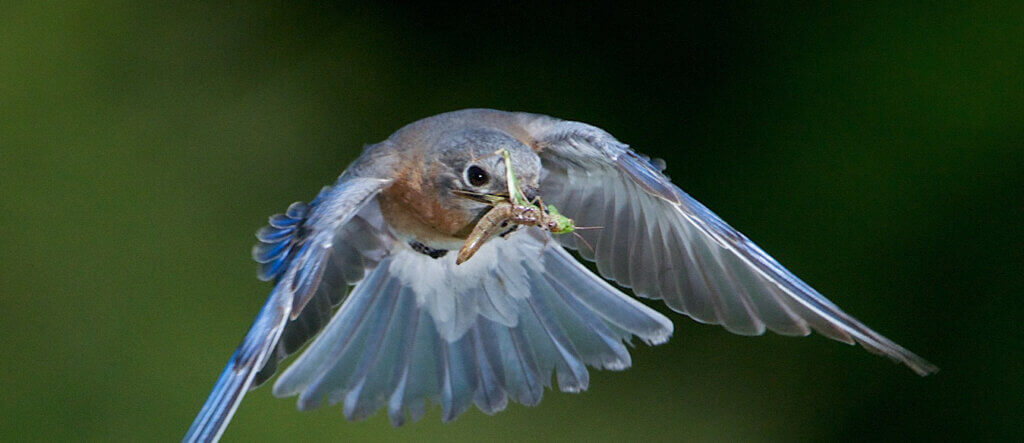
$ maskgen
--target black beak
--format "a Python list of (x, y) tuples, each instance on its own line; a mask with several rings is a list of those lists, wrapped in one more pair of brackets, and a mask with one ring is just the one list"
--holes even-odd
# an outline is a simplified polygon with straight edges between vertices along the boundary
[(493, 204), (487, 197), (493, 197), (485, 194), (480, 194), (459, 190), (451, 190), (456, 195), (464, 198), (482, 203)]
[[(482, 203), (493, 205), (494, 203), (494, 198), (503, 199), (508, 199), (508, 195), (504, 194), (493, 195), (483, 194), (460, 190), (452, 190), (451, 192), (457, 196)], [(531, 203), (535, 202), (538, 197), (540, 197), (540, 193), (538, 189), (530, 186), (526, 186), (521, 189), (525, 198)]]

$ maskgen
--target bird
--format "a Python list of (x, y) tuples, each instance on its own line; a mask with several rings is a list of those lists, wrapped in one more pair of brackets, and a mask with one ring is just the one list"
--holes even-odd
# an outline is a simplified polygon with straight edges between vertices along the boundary
[[(596, 126), (539, 114), (483, 109), (467, 109), (430, 116), (404, 126), (382, 142), (371, 145), (309, 203), (296, 202), (258, 231), (253, 253), (261, 280), (274, 282), (269, 297), (220, 376), (183, 441), (214, 441), (220, 439), (246, 392), (270, 380), (284, 357), (303, 351), (277, 378), (271, 390), (276, 397), (297, 396), (300, 410), (341, 403), (347, 420), (363, 420), (384, 408), (393, 426), (421, 419), (430, 404), (441, 404), (443, 421), (451, 421), (474, 405), (488, 415), (504, 410), (510, 402), (537, 406), (547, 388), (576, 393), (589, 388), (589, 367), (620, 371), (632, 366), (628, 346), (635, 339), (652, 346), (666, 342), (674, 332), (672, 320), (637, 299), (662, 300), (670, 310), (741, 335), (760, 335), (767, 331), (789, 336), (822, 335), (891, 358), (923, 376), (938, 371), (937, 367), (866, 326), (820, 294), (667, 178), (664, 161), (642, 155)], [(541, 198), (581, 226), (597, 227), (559, 236), (538, 227), (513, 228), (486, 241), (469, 261), (457, 265), (455, 253), (490, 206), (465, 194), (501, 196), (508, 188), (506, 168), (512, 169), (527, 199)], [(494, 152), (507, 152), (510, 164)]]

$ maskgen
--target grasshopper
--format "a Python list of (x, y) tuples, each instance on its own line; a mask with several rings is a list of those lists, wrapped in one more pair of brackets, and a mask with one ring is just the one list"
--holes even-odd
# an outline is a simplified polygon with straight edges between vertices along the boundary
[(501, 232), (511, 223), (519, 225), (535, 226), (555, 234), (573, 233), (576, 229), (574, 221), (558, 212), (554, 205), (545, 205), (539, 196), (535, 201), (529, 201), (523, 193), (513, 170), (509, 152), (503, 149), (499, 151), (503, 157), (506, 167), (506, 179), (508, 190), (508, 197), (489, 195), (477, 196), (493, 207), (481, 218), (467, 238), (456, 259), (456, 264), (460, 264), (470, 259), (486, 241)]

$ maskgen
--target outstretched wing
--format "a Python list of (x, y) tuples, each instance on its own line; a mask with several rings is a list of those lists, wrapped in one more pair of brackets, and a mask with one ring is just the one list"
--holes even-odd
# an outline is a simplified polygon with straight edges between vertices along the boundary
[(589, 246), (571, 236), (557, 237), (566, 246), (577, 250), (584, 258), (595, 261), (602, 276), (612, 279), (643, 297), (663, 299), (669, 307), (704, 323), (719, 324), (736, 334), (761, 335), (766, 328), (784, 335), (808, 335), (812, 329), (836, 340), (851, 343), (857, 342), (869, 350), (902, 362), (922, 376), (937, 371), (935, 366), (858, 322), (782, 266), (751, 241), (669, 181), (649, 159), (640, 156), (602, 130), (582, 123), (541, 118), (526, 124), (546, 172), (540, 184), (545, 200), (582, 226), (599, 226), (603, 229), (578, 231)]
[[(346, 230), (356, 230), (373, 224), (353, 219), (361, 209), (389, 184), (390, 180), (352, 176), (346, 174), (332, 187), (325, 188), (311, 204), (293, 204), (286, 213), (271, 217), (270, 226), (257, 233), (261, 243), (254, 250), (254, 256), (261, 264), (260, 278), (276, 280), (275, 286), (249, 331), (223, 371), (212, 392), (184, 438), (188, 442), (217, 440), (223, 432), (246, 392), (255, 381), (262, 382), (272, 374), (278, 360), (296, 349), (319, 330), (330, 317), (331, 305), (338, 303), (345, 289), (345, 281), (362, 279), (363, 264), (345, 262), (364, 259), (357, 242), (368, 237), (359, 235), (345, 235)], [(340, 281), (342, 287), (332, 290), (328, 283)], [(339, 262), (338, 266), (328, 266), (330, 261)], [(329, 273), (351, 274), (337, 276)]]

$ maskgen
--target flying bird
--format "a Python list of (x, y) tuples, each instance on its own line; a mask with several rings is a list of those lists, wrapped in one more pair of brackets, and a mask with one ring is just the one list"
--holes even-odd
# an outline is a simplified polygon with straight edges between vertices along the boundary
[[(784, 335), (806, 336), (812, 331), (886, 356), (925, 376), (938, 368), (853, 318), (786, 269), (747, 238), (672, 183), (663, 172), (665, 163), (642, 156), (598, 127), (536, 114), (469, 109), (428, 117), (403, 127), (383, 142), (368, 146), (331, 186), (326, 187), (309, 203), (296, 202), (258, 231), (253, 254), (261, 279), (275, 282), (269, 297), (185, 437), (185, 441), (212, 441), (220, 438), (247, 391), (271, 379), (280, 361), (313, 340), (273, 384), (274, 396), (298, 396), (299, 410), (340, 403), (349, 420), (365, 419), (384, 407), (394, 426), (423, 417), (429, 401), (441, 404), (444, 421), (453, 420), (473, 405), (489, 415), (504, 409), (510, 401), (536, 406), (554, 378), (562, 392), (579, 392), (589, 387), (588, 367), (622, 371), (632, 364), (627, 346), (634, 338), (651, 345), (667, 342), (673, 331), (672, 321), (608, 283), (629, 289), (637, 297), (663, 300), (669, 308), (702, 323), (717, 324), (736, 334), (759, 335), (768, 330)], [(580, 226), (599, 227), (561, 236), (535, 226), (514, 226), (486, 241), (467, 262), (456, 264), (456, 254), (491, 205), (465, 195), (508, 196), (507, 168), (512, 169), (526, 199), (541, 198)], [(596, 264), (597, 275), (574, 257), (569, 250)]]

